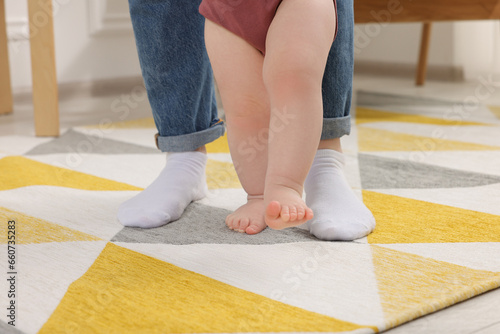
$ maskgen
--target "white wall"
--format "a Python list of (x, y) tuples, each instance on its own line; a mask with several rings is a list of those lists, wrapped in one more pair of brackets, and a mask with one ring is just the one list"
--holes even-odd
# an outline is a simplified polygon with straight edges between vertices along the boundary
[[(445, 66), (462, 68), (466, 80), (475, 80), (480, 76), (487, 76), (493, 73), (500, 76), (500, 21), (458, 21), (456, 22), (436, 22), (432, 24), (431, 40), (428, 63), (429, 66)], [(414, 23), (390, 24), (384, 26), (374, 23), (374, 24), (355, 25), (355, 57), (356, 61), (391, 63), (416, 65), (418, 58), (422, 23)]]
[[(53, 0), (55, 15), (55, 28), (56, 58), (59, 82), (63, 83), (136, 76), (141, 76), (126, 0)], [(462, 67), (465, 75), (466, 79), (475, 79), (479, 76), (495, 72), (500, 74), (500, 23), (491, 21), (433, 23), (429, 60), (429, 65)], [(422, 24), (416, 23), (378, 25), (377, 24), (355, 25), (355, 57), (357, 61), (381, 62), (413, 65), (417, 63)], [(7, 19), (12, 82), (15, 89), (31, 87), (31, 76), (27, 22), (26, 0), (6, 0)]]
[[(387, 63), (392, 62), (400, 64), (416, 64), (418, 57), (422, 24), (418, 23), (406, 23), (388, 24), (384, 26), (376, 23), (372, 24), (355, 25), (355, 58), (360, 61), (383, 62)], [(432, 28), (432, 36), (429, 57), (429, 64), (436, 65), (449, 65), (453, 63), (453, 23), (435, 23)]]
[(464, 66), (466, 79), (474, 80), (481, 76), (485, 77), (493, 74), (498, 78), (500, 75), (500, 21), (465, 21), (455, 23), (454, 37), (455, 41), (454, 53), (456, 56), (456, 62)]
[[(128, 2), (124, 0), (54, 0), (54, 21), (57, 73), (59, 83), (75, 82), (124, 77), (140, 76), (140, 70), (128, 10)], [(14, 89), (22, 89), (31, 85), (31, 74), (29, 48), (26, 1), (14, 0), (6, 0), (7, 23), (9, 39), (9, 56), (11, 67), (11, 78)]]

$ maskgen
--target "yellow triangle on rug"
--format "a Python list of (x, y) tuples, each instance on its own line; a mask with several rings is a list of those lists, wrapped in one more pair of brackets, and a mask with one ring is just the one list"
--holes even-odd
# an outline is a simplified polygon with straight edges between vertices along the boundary
[(229, 285), (159, 260), (113, 244), (109, 243), (86, 273), (69, 286), (68, 291), (52, 315), (39, 332), (40, 334), (60, 332), (79, 332), (154, 333), (231, 333), (254, 332), (346, 332), (369, 327), (343, 321), (288, 305)]
[(438, 151), (459, 150), (464, 151), (487, 150), (500, 150), (499, 146), (484, 145), (480, 144), (435, 138), (423, 136), (413, 135), (391, 131), (375, 129), (361, 126), (357, 128), (358, 136), (359, 152), (378, 151)]
[(368, 236), (368, 241), (373, 244), (412, 243), (436, 243), (469, 242), (500, 242), (500, 216), (418, 200), (363, 190), (363, 197), (364, 202), (374, 215), (377, 223), (375, 231)]
[[(0, 219), (4, 222), (8, 222), (13, 221), (12, 226), (15, 226), (15, 229), (3, 228), (0, 233), (0, 243), (7, 244), (9, 236), (15, 236), (15, 244), (28, 244), (37, 243), (58, 242), (81, 241), (97, 241), (102, 239), (97, 237), (66, 227), (52, 223), (48, 221), (4, 208), (0, 206)], [(15, 233), (10, 233), (13, 229)]]
[(394, 250), (383, 247), (372, 245), (372, 250), (375, 272), (378, 282), (379, 293), (386, 320), (386, 328), (391, 328), (424, 315), (434, 312), (500, 286), (500, 273), (478, 270)]
[(449, 120), (442, 118), (438, 118), (414, 114), (379, 110), (362, 107), (356, 107), (356, 124), (361, 124), (375, 122), (402, 122), (426, 124), (453, 126), (476, 125), (483, 125), (488, 126), (492, 124), (475, 122), (463, 121)]
[(498, 118), (500, 119), (500, 106), (489, 106), (489, 110)]
[(37, 185), (42, 185), (66, 187), (87, 190), (112, 190), (116, 191), (123, 190), (143, 190), (140, 188), (126, 184), (67, 169), (50, 165), (20, 156), (8, 156), (0, 159), (0, 169), (2, 172), (0, 175), (0, 190), (7, 190), (21, 187)]

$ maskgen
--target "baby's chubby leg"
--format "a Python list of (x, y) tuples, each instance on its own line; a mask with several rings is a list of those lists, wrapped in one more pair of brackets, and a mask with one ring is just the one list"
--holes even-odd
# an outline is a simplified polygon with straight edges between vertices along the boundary
[(207, 19), (205, 26), (205, 42), (224, 107), (226, 118), (228, 140), (231, 154), (239, 179), (248, 196), (248, 202), (226, 218), (226, 225), (233, 230), (250, 234), (255, 234), (265, 229), (264, 214), (265, 208), (263, 198), (265, 177), (267, 166), (267, 142), (270, 112), (269, 99), (262, 80), (263, 56), (243, 39)]
[(279, 229), (299, 225), (314, 217), (313, 212), (302, 200), (303, 185), (314, 158), (321, 134), (323, 109), (321, 87), (328, 54), (334, 37), (336, 18), (333, 0), (283, 0), (271, 25), (267, 36), (263, 75), (265, 85), (270, 99), (271, 109), (268, 164), (264, 196), (266, 207), (265, 221), (270, 228)]

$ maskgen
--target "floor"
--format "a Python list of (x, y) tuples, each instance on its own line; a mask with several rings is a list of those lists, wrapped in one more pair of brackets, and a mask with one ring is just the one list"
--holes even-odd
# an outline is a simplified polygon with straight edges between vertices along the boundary
[[(388, 331), (387, 334), (420, 334), (443, 333), (466, 334), (500, 334), (500, 288), (492, 291), (432, 314), (423, 317)], [(418, 96), (436, 99), (442, 99), (462, 103), (467, 103), (476, 99), (481, 103), (491, 105), (500, 106), (500, 82), (496, 84), (488, 84), (488, 78), (480, 77), (475, 81), (455, 83), (445, 82), (428, 82), (422, 87), (416, 87), (412, 79), (395, 79), (359, 76), (354, 78), (354, 91), (363, 90), (410, 96)]]
[[(386, 332), (390, 334), (451, 333), (462, 334), (495, 334), (500, 333), (500, 288), (433, 314), (421, 318)], [(73, 126), (89, 124), (127, 119), (137, 119), (151, 116), (149, 106), (144, 91), (136, 88), (110, 94), (88, 94), (79, 92), (75, 94), (62, 94), (60, 101), (60, 120), (62, 130)], [(474, 81), (462, 83), (438, 82), (427, 82), (424, 87), (415, 87), (412, 79), (371, 77), (367, 76), (356, 76), (354, 82), (354, 91), (363, 90), (411, 96), (420, 96), (466, 103), (476, 99), (482, 103), (500, 106), (500, 84), (489, 83), (487, 77), (481, 77)], [(15, 112), (9, 115), (0, 116), (0, 136), (5, 135), (34, 135), (32, 112), (32, 107), (29, 99), (16, 99)], [(355, 95), (352, 101), (356, 101)]]

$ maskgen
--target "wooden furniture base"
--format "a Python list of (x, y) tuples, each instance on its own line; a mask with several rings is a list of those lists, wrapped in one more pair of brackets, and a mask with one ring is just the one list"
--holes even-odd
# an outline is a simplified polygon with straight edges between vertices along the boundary
[(4, 114), (9, 113), (13, 111), (13, 103), (11, 86), (10, 81), (10, 73), (8, 59), (8, 46), (6, 29), (5, 20), (5, 8), (4, 1), (0, 0), (0, 114)]
[(420, 0), (416, 1), (408, 0), (354, 0), (354, 17), (355, 23), (378, 23), (384, 25), (390, 23), (415, 22), (424, 22), (422, 30), (422, 35), (420, 43), (420, 53), (415, 81), (417, 85), (423, 85), (425, 81), (425, 76), (427, 69), (427, 57), (429, 48), (431, 29), (431, 22), (440, 21), (483, 20), (495, 20), (500, 19), (500, 0), (478, 0), (474, 1), (458, 0)]
[[(424, 22), (423, 27), (416, 81), (416, 85), (422, 85), (425, 79), (431, 28), (431, 22), (438, 21), (473, 20), (500, 19), (500, 0), (479, 0), (473, 1), (459, 0), (420, 0), (416, 1), (406, 0), (354, 0), (355, 23), (378, 23), (383, 24), (401, 22)], [(33, 83), (33, 95), (35, 130), (36, 136), (59, 136), (59, 120), (58, 91), (56, 73), (52, 5), (52, 0), (28, 0), (31, 56)], [(8, 44), (6, 30), (5, 7), (5, 0), (0, 0), (0, 114), (13, 112), (13, 107), (8, 58)]]
[(432, 26), (430, 22), (425, 22), (422, 27), (422, 31), (420, 48), (419, 59), (417, 68), (416, 79), (416, 86), (422, 86), (425, 82), (427, 67), (428, 55), (430, 43), (431, 28)]
[(55, 52), (53, 23), (52, 6), (52, 0), (28, 0), (28, 5), (30, 28), (30, 42), (32, 71), (35, 132), (37, 136), (59, 136), (59, 119), (58, 90), (56, 73)]
[[(31, 62), (32, 70), (33, 92), (33, 99), (35, 130), (37, 136), (59, 136), (59, 120), (58, 91), (56, 73), (54, 38), (52, 4), (52, 0), (28, 0), (28, 5), (30, 32)], [(8, 56), (8, 42), (6, 33), (5, 0), (0, 0), (0, 114), (4, 113), (8, 113), (13, 111), (12, 93), (10, 79)]]

